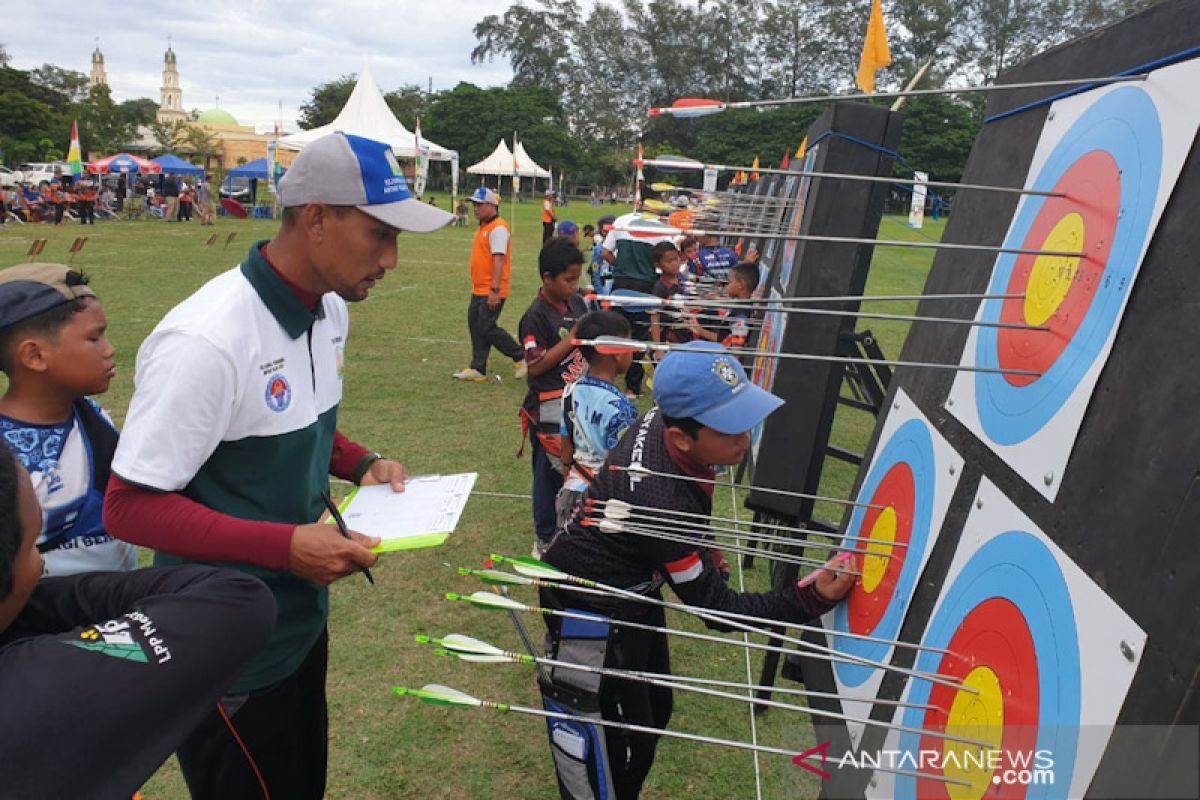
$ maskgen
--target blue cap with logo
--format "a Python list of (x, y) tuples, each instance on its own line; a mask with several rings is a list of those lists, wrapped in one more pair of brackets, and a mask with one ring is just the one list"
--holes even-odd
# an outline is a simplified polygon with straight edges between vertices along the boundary
[(694, 342), (667, 353), (654, 372), (654, 393), (657, 404), (664, 415), (675, 418), (692, 418), (705, 426), (727, 435), (749, 431), (781, 405), (783, 400), (749, 381), (740, 363), (722, 346), (714, 342)]
[(302, 206), (312, 203), (322, 203), (334, 206), (351, 206), (397, 229), (415, 232), (430, 232), (448, 224), (455, 218), (450, 213), (419, 201), (410, 192), (400, 166), (390, 146), (384, 142), (344, 133), (334, 133), (320, 138), (305, 146), (280, 181), (279, 190), (284, 207)]
[(557, 225), (557, 234), (564, 238), (573, 236), (573, 235), (580, 230), (578, 224), (570, 220), (564, 220)]
[(474, 204), (485, 203), (499, 207), (501, 202), (497, 193), (491, 189), (481, 186), (467, 199)]

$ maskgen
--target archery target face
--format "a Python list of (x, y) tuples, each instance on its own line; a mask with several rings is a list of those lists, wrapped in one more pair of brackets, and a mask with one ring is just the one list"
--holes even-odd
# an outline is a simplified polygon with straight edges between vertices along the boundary
[[(759, 333), (757, 349), (771, 353), (780, 353), (789, 315), (780, 311), (782, 295), (778, 289), (772, 289), (769, 296), (768, 310), (764, 313), (764, 321)], [(754, 360), (751, 375), (752, 382), (768, 391), (772, 390), (780, 359), (766, 356), (757, 356)], [(757, 463), (765, 423), (765, 419), (754, 428), (751, 439), (752, 458)]]
[(1057, 101), (1050, 109), (1024, 187), (1063, 196), (1023, 196), (1004, 242), (1005, 247), (1085, 255), (1001, 254), (995, 262), (987, 293), (1023, 295), (1019, 298), (983, 301), (976, 319), (1038, 327), (1047, 329), (973, 328), (960, 364), (1034, 373), (1029, 375), (959, 372), (947, 400), (947, 409), (1047, 498), (1055, 498), (1088, 403), (1111, 348), (1141, 262), (1200, 124), (1200, 106), (1193, 98), (1200, 65), (1187, 63), (1156, 71), (1142, 84), (1117, 84)]
[[(845, 543), (855, 550), (854, 566), (861, 574), (847, 599), (822, 619), (825, 627), (833, 633), (831, 646), (840, 652), (874, 661), (888, 661), (893, 651), (892, 645), (835, 635), (842, 632), (896, 640), (917, 584), (939, 532), (963, 466), (963, 461), (932, 427), (913, 402), (901, 389), (897, 391), (855, 501), (866, 505), (853, 508), (845, 533), (856, 538)], [(833, 662), (833, 670), (838, 692), (853, 699), (842, 699), (843, 711), (852, 716), (867, 716), (883, 676), (879, 669), (858, 663)], [(847, 724), (855, 745), (862, 734), (862, 724)]]
[[(811, 182), (810, 176), (801, 176), (799, 180), (799, 186), (796, 196), (796, 201), (789, 213), (788, 222), (786, 229), (790, 235), (798, 235), (802, 226)], [(795, 239), (783, 240), (779, 265), (780, 269), (779, 288), (787, 292), (795, 264), (796, 253), (801, 240)], [(799, 167), (801, 171), (811, 172), (820, 149), (819, 145), (809, 148), (806, 152), (803, 164)], [(791, 196), (793, 177), (789, 177), (787, 184), (787, 196)]]
[[(921, 651), (913, 669), (951, 679), (968, 688), (958, 689), (911, 677), (905, 692), (906, 702), (933, 705), (935, 709), (902, 708), (895, 721), (912, 728), (944, 732), (986, 743), (997, 753), (989, 759), (982, 747), (893, 730), (884, 746), (904, 753), (937, 752), (940, 763), (926, 762), (921, 770), (968, 783), (952, 786), (931, 779), (878, 774), (869, 796), (905, 798), (1043, 798), (1083, 796), (1095, 772), (1145, 646), (1145, 633), (994, 485), (983, 478), (964, 528), (962, 537), (921, 642), (950, 652)], [(1024, 764), (1047, 771), (1038, 780), (1005, 773)]]

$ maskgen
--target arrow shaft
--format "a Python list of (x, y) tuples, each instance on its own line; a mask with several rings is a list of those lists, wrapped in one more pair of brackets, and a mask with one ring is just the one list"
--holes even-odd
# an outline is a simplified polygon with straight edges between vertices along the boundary
[[(659, 633), (675, 637), (691, 639), (763, 652), (768, 652), (786, 655), (796, 653), (796, 649), (745, 640), (728, 638), (716, 635), (642, 623), (601, 615), (531, 606), (521, 606), (524, 612), (591, 622), (604, 621), (614, 627), (622, 627)], [(946, 652), (940, 649), (904, 642), (895, 642), (895, 644), (917, 649)], [(847, 633), (844, 637), (860, 639), (866, 635)], [(823, 694), (806, 690), (795, 690), (806, 692), (808, 696), (823, 696)], [(796, 628), (801, 626), (780, 623), (785, 628)], [(470, 598), (455, 596), (455, 598), (470, 603)], [(830, 697), (836, 698), (840, 695), (829, 693)], [(820, 660), (836, 660), (816, 657)], [(876, 640), (886, 643), (887, 640)], [(821, 633), (829, 633), (821, 629)]]
[(728, 486), (735, 488), (803, 499), (809, 499), (856, 507), (872, 508), (883, 511), (883, 506), (874, 505), (837, 498), (750, 485), (733, 483), (651, 470), (643, 467), (629, 467), (613, 464), (608, 467), (612, 471), (632, 472), (638, 474), (682, 480), (711, 485)]
[[(919, 323), (943, 324), (993, 328), (1038, 331), (1050, 331), (1049, 327), (1006, 322), (944, 317), (828, 309), (796, 307), (792, 306), (776, 308), (761, 303), (750, 308), (775, 313), (857, 318)], [(717, 309), (730, 307), (720, 301), (704, 300), (692, 301), (671, 299), (660, 303), (664, 307), (674, 307), (698, 319), (713, 319), (725, 322), (730, 321), (729, 317), (692, 312), (690, 308), (708, 308)], [(741, 320), (750, 327), (761, 328), (763, 324), (760, 320)], [(635, 300), (628, 305), (639, 305), (641, 301)], [(608, 301), (615, 305), (623, 305), (616, 301)]]
[[(497, 703), (481, 699), (477, 707), (502, 713), (510, 712), (551, 719), (557, 719), (583, 725), (598, 725), (602, 727), (611, 728), (744, 750), (785, 756), (793, 759), (797, 757), (814, 758), (818, 754), (805, 754), (780, 748), (645, 726), (576, 715), (517, 705)], [(969, 782), (930, 773), (897, 770), (882, 766), (872, 766), (871, 770), (896, 774), (909, 775), (948, 784), (970, 786)]]
[[(960, 190), (983, 191), (1049, 197), (1066, 197), (1065, 193), (992, 185), (961, 183), (944, 181), (897, 178), (886, 176), (875, 176), (817, 171), (780, 169), (772, 169), (766, 174), (781, 174), (791, 176), (890, 184), (914, 186), (924, 186), (952, 190)], [(723, 165), (714, 165), (717, 170), (730, 170), (736, 168)], [(726, 192), (718, 194), (730, 194)]]
[[(831, 660), (842, 661), (894, 672), (974, 694), (979, 693), (976, 689), (934, 674), (926, 673), (851, 654), (841, 652), (829, 647), (763, 628), (761, 624), (780, 626), (788, 623), (777, 620), (768, 620), (744, 615), (698, 608), (690, 605), (662, 600), (604, 584), (568, 575), (565, 582), (536, 579), (530, 579), (533, 585), (598, 596), (619, 597), (636, 602), (677, 610), (718, 624), (753, 633), (796, 645), (806, 651), (804, 655), (821, 660)], [(760, 625), (752, 625), (741, 620), (757, 620)]]
[[(801, 353), (773, 352), (740, 348), (726, 348), (728, 354), (740, 357), (791, 359), (837, 363), (860, 363), (864, 364), (937, 369), (956, 371), (1041, 377), (1041, 373), (1027, 370), (1015, 370), (967, 365), (880, 359)], [(602, 352), (614, 352), (618, 350), (631, 350), (671, 352), (676, 351), (704, 351), (686, 344), (680, 345), (659, 344), (629, 340), (629, 344), (616, 344), (611, 341), (575, 339), (575, 345), (594, 345)]]
[(887, 247), (992, 252), (997, 253), (1074, 258), (1085, 258), (1087, 254), (1081, 251), (1064, 251), (1006, 247), (1002, 246), (924, 241), (890, 240), (770, 231), (739, 230), (724, 230), (690, 227), (685, 229), (668, 226), (655, 228), (640, 228), (635, 225), (624, 229), (630, 232), (650, 232), (663, 235), (754, 237), (774, 239), (869, 245)]
[[(769, 300), (725, 298), (720, 302), (724, 305), (748, 305), (757, 308), (769, 308), (768, 302), (772, 304), (840, 302), (955, 300), (995, 300), (1024, 299), (1025, 293), (963, 293), (957, 294), (904, 295), (862, 295), (783, 297)], [(620, 300), (632, 296), (627, 294), (592, 294), (588, 296), (601, 300)], [(645, 295), (645, 297), (660, 301), (663, 299), (652, 295)]]
[[(672, 510), (671, 517), (683, 517), (709, 522), (713, 521), (752, 526), (751, 527), (860, 542), (877, 543), (899, 548), (908, 547), (906, 543), (894, 542), (868, 537), (861, 537), (821, 531), (800, 527), (753, 521), (744, 521), (739, 519)], [(662, 512), (660, 508), (629, 503), (622, 501), (585, 499), (585, 504), (594, 508), (612, 509), (612, 513), (618, 517), (627, 509), (639, 512)], [(742, 533), (739, 529), (726, 527), (719, 529), (736, 533)], [(795, 543), (796, 540), (778, 536), (786, 543)], [(733, 484), (734, 488), (745, 488), (745, 485)], [(728, 486), (731, 484), (722, 482), (717, 485)], [(867, 507), (882, 508), (877, 505)], [(687, 476), (677, 476), (683, 478)]]
[[(650, 527), (670, 526), (663, 529), (690, 531), (696, 535), (709, 534), (721, 538), (731, 538), (766, 544), (772, 544), (802, 549), (809, 548), (821, 549), (833, 552), (855, 552), (860, 549), (853, 545), (837, 545), (796, 538), (755, 533), (743, 530), (684, 520), (646, 514), (630, 513), (626, 515), (613, 513), (604, 515), (606, 519), (621, 520), (628, 519), (638, 525)], [(868, 539), (868, 541), (891, 547), (905, 548), (908, 544), (902, 542), (894, 543), (883, 540)], [(795, 529), (802, 532), (811, 534), (816, 532), (805, 529)]]
[[(545, 666), (582, 672), (631, 681), (766, 707), (806, 713), (814, 716), (866, 725), (981, 747), (992, 747), (988, 742), (956, 736), (942, 732), (907, 726), (835, 712), (747, 695), (738, 694), (678, 680), (673, 675), (640, 671), (597, 667), (538, 656), (535, 661)], [(717, 682), (716, 685), (729, 686), (746, 690), (764, 689), (774, 691), (776, 687), (753, 686), (729, 682)], [(525, 659), (519, 654), (504, 653), (517, 663), (522, 663)]]
[[(762, 550), (735, 544), (721, 543), (686, 534), (673, 532), (667, 529), (642, 526), (634, 524), (622, 524), (621, 529), (625, 533), (679, 543), (705, 547), (719, 546), (724, 550), (739, 554), (756, 556), (767, 560), (806, 566), (825, 567), (825, 562), (815, 559)], [(843, 572), (857, 576), (862, 573), (844, 568)]]
[[(1064, 79), (1044, 81), (1022, 82), (964, 87), (948, 87), (933, 89), (917, 89), (889, 92), (879, 92), (842, 95), (835, 94), (754, 101), (741, 101), (725, 103), (714, 101), (713, 105), (723, 109), (743, 109), (768, 106), (804, 104), (822, 102), (855, 101), (877, 98), (913, 97), (952, 94), (986, 93), (1000, 91), (1060, 86), (1099, 85), (1146, 80), (1146, 74), (1091, 78)], [(687, 113), (688, 108), (659, 107), (650, 109), (649, 115)], [(662, 166), (685, 168), (687, 163), (667, 161)], [(750, 171), (751, 167), (736, 167), (740, 171)], [(767, 171), (761, 167), (756, 170), (761, 173)], [(644, 164), (650, 164), (650, 160), (644, 160)]]

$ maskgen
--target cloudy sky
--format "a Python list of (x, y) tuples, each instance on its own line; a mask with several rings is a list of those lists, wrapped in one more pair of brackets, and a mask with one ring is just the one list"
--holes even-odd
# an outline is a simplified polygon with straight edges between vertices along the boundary
[(211, 109), (219, 95), (221, 105), (243, 124), (267, 127), (274, 122), (281, 101), (285, 128), (293, 131), (299, 106), (306, 102), (313, 87), (345, 74), (359, 72), (366, 62), (384, 92), (408, 83), (445, 90), (464, 80), (481, 86), (502, 85), (512, 77), (506, 61), (472, 65), (473, 26), (487, 14), (504, 12), (512, 0), (471, 0), (461, 3), (432, 0), (289, 0), (202, 0), (190, 3), (156, 3), (145, 0), (93, 0), (87, 3), (5, 2), (1, 11), (0, 40), (11, 56), (11, 66), (25, 70), (48, 62), (88, 74), (96, 35), (105, 60), (109, 84), (117, 101), (141, 97), (159, 98), (162, 62), (169, 34), (176, 53), (185, 108)]

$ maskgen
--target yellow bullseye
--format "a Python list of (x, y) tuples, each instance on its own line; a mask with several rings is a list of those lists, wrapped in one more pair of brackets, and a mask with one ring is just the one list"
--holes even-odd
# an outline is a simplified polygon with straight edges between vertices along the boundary
[(1001, 685), (995, 673), (984, 665), (971, 670), (963, 681), (963, 685), (977, 690), (978, 694), (962, 691), (957, 691), (948, 714), (946, 732), (955, 736), (988, 742), (991, 748), (982, 749), (977, 746), (948, 741), (943, 745), (943, 773), (947, 777), (969, 782), (969, 787), (950, 783), (945, 788), (951, 800), (980, 800), (992, 786), (992, 771), (989, 767), (988, 749), (1001, 750), (1004, 716), (1004, 703)]
[[(1036, 258), (1027, 283), (1024, 305), (1024, 314), (1026, 322), (1031, 325), (1043, 326), (1061, 305), (1072, 285), (1080, 263), (1080, 257), (1052, 256), (1043, 255)], [(1055, 224), (1040, 249), (1056, 251), (1080, 252), (1084, 244), (1084, 221), (1079, 213), (1072, 212), (1066, 215)]]
[(873, 592), (880, 584), (886, 572), (890, 556), (894, 548), (885, 542), (895, 542), (897, 530), (897, 516), (893, 507), (889, 506), (878, 515), (868, 536), (872, 540), (866, 548), (861, 573), (862, 589), (868, 593)]

